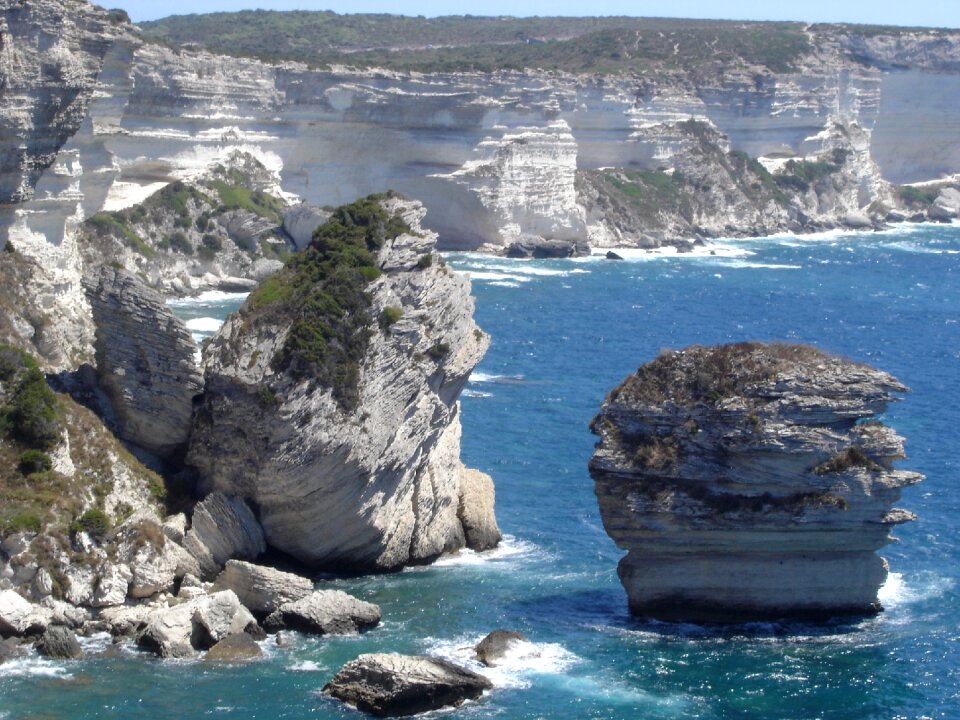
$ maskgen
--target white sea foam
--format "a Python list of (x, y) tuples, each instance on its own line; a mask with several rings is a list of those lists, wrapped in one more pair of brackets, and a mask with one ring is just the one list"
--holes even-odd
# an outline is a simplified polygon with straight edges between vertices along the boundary
[(477, 398), (483, 398), (492, 397), (492, 393), (478, 391), (467, 389), (463, 391), (462, 395), (466, 397)]
[(512, 273), (488, 271), (476, 271), (469, 269), (465, 270), (472, 280), (521, 283), (528, 282), (532, 279), (531, 277)]
[(513, 288), (517, 288), (521, 287), (521, 283), (510, 281), (493, 281), (488, 283), (491, 286)]
[(879, 589), (878, 598), (886, 610), (893, 610), (929, 599), (940, 597), (955, 585), (952, 580), (929, 574), (913, 577), (907, 581), (901, 573), (890, 573), (885, 584)]
[(314, 661), (306, 660), (294, 664), (287, 667), (287, 670), (293, 672), (320, 672), (326, 670), (326, 667)]
[(35, 656), (14, 659), (0, 665), (0, 678), (11, 677), (46, 677), (50, 678), (69, 677), (68, 669), (63, 665)]
[(89, 636), (77, 636), (78, 641), (85, 654), (98, 654), (104, 652), (112, 643), (112, 636), (106, 632), (102, 632), (93, 634)]
[(203, 333), (212, 334), (217, 332), (223, 324), (223, 320), (211, 317), (201, 317), (192, 319), (186, 321), (186, 325), (189, 330), (195, 333)]
[(764, 263), (759, 263), (740, 260), (733, 260), (729, 261), (725, 260), (721, 263), (723, 267), (739, 269), (785, 269), (798, 270), (804, 267), (800, 265)]
[(478, 552), (468, 549), (463, 549), (454, 554), (443, 556), (433, 563), (432, 567), (469, 566), (508, 564), (512, 566), (513, 562), (535, 556), (544, 552), (536, 545), (528, 541), (518, 539), (511, 535), (504, 535), (499, 545), (493, 550)]
[(214, 304), (219, 304), (234, 301), (242, 301), (250, 294), (246, 292), (228, 292), (216, 290), (209, 290), (203, 292), (196, 296), (171, 299), (167, 301), (168, 306), (181, 307), (202, 306)]
[(565, 673), (582, 660), (578, 656), (556, 643), (514, 642), (495, 667), (487, 667), (476, 659), (474, 648), (484, 637), (479, 636), (462, 636), (453, 640), (438, 640), (429, 638), (424, 641), (427, 645), (427, 654), (445, 659), (475, 671), (490, 679), (496, 688), (530, 688), (532, 678), (539, 675), (557, 675)]
[(478, 371), (473, 371), (470, 376), (469, 383), (490, 383), (513, 384), (524, 381), (524, 375), (502, 375), (490, 374)]

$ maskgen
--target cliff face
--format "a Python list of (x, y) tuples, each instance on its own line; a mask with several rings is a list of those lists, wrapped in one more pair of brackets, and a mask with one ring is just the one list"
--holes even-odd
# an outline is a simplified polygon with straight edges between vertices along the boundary
[(103, 267), (97, 275), (88, 278), (86, 286), (91, 302), (96, 330), (96, 359), (101, 388), (110, 399), (121, 437), (162, 457), (175, 456), (183, 450), (188, 438), (193, 408), (193, 398), (203, 390), (202, 377), (194, 362), (195, 345), (183, 322), (172, 314), (158, 294), (143, 286), (135, 276), (115, 268)]
[(131, 31), (129, 26), (115, 21), (108, 13), (97, 7), (83, 3), (67, 5), (62, 2), (4, 2), (0, 19), (0, 91), (3, 97), (3, 110), (0, 114), (0, 204), (15, 203), (30, 197), (35, 183), (43, 172), (52, 165), (65, 142), (76, 133), (85, 119), (94, 88), (112, 46)]
[(864, 365), (834, 358), (808, 346), (743, 344), (707, 348), (696, 346), (662, 356), (639, 369), (609, 395), (591, 428), (601, 438), (590, 464), (605, 528), (618, 545), (628, 551), (618, 569), (634, 613), (650, 617), (699, 621), (740, 621), (760, 618), (872, 613), (880, 609), (876, 593), (888, 575), (886, 562), (874, 553), (889, 542), (891, 526), (914, 519), (911, 513), (893, 507), (903, 487), (923, 479), (915, 473), (892, 469), (892, 461), (904, 457), (902, 439), (891, 429), (872, 420), (905, 388), (892, 376)]
[[(175, 179), (186, 180), (239, 149), (248, 152), (281, 177), (285, 189), (318, 206), (342, 204), (362, 195), (392, 188), (421, 201), (430, 211), (426, 224), (440, 234), (441, 247), (504, 251), (511, 246), (564, 244), (569, 251), (579, 242), (647, 246), (665, 242), (683, 244), (698, 236), (861, 226), (880, 221), (901, 204), (886, 183), (926, 180), (960, 172), (960, 142), (956, 131), (959, 42), (955, 34), (902, 31), (865, 35), (843, 28), (809, 29), (809, 48), (797, 56), (792, 70), (739, 61), (717, 70), (694, 67), (639, 75), (581, 75), (537, 71), (401, 73), (388, 70), (313, 70), (293, 62), (274, 64), (139, 44), (129, 35), (99, 34), (106, 46), (96, 95), (84, 89), (87, 117), (37, 183), (36, 200), (7, 211), (0, 224), (19, 247), (41, 235), (56, 244), (80, 222), (101, 210), (121, 210)], [(778, 178), (787, 160), (803, 163), (828, 162), (839, 141), (851, 155), (830, 177), (840, 192), (781, 182), (775, 206), (759, 202), (754, 169), (704, 173), (702, 180), (735, 188), (694, 193), (690, 218), (678, 209), (643, 231), (649, 217), (625, 205), (618, 189), (590, 177), (594, 173), (679, 172), (698, 159), (711, 168), (717, 163), (675, 128), (691, 118), (710, 127), (724, 152), (745, 153)], [(27, 2), (34, 12), (65, 12), (56, 0)], [(640, 204), (657, 201), (657, 193), (640, 185)]]
[[(494, 546), (499, 539), (492, 510), (492, 483), (463, 467), (459, 457), (459, 394), (489, 342), (473, 322), (468, 280), (449, 271), (433, 253), (437, 236), (420, 230), (421, 205), (383, 198), (350, 206), (335, 213), (336, 228), (318, 239), (277, 276), (267, 280), (211, 342), (205, 353), (206, 394), (193, 430), (188, 461), (197, 467), (206, 487), (248, 499), (256, 506), (269, 544), (316, 566), (383, 570), (426, 561), (469, 544), (479, 550)], [(327, 253), (349, 252), (370, 265), (361, 278), (377, 277), (360, 291), (352, 281), (324, 271)], [(343, 251), (334, 239), (359, 228), (373, 228), (365, 246)], [(297, 278), (307, 275), (324, 294), (304, 299)], [(350, 314), (324, 314), (332, 301)]]

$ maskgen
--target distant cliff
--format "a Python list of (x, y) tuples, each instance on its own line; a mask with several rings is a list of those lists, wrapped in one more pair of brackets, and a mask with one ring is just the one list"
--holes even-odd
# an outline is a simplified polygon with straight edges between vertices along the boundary
[[(320, 207), (393, 188), (424, 203), (442, 248), (524, 253), (540, 247), (552, 254), (580, 251), (586, 241), (595, 246), (685, 246), (699, 238), (840, 227), (869, 228), (889, 220), (955, 217), (960, 206), (940, 191), (960, 169), (960, 78), (958, 33), (888, 28), (632, 20), (621, 27), (543, 20), (508, 41), (493, 24), (478, 47), (416, 50), (417, 27), (404, 25), (405, 51), (393, 54), (359, 44), (332, 46), (313, 61), (324, 70), (285, 57), (281, 42), (271, 62), (143, 43), (132, 28), (83, 3), (68, 9), (58, 0), (27, 0), (23, 10), (7, 9), (4, 57), (27, 57), (41, 35), (63, 46), (77, 33), (75, 61), (100, 76), (72, 90), (82, 121), (63, 124), (50, 148), (30, 151), (33, 129), (16, 124), (22, 116), (5, 110), (10, 181), (0, 231), (25, 247), (40, 236), (58, 245), (80, 221), (102, 210), (118, 211), (174, 180), (185, 180), (237, 150), (247, 151), (281, 177), (283, 188)], [(6, 63), (4, 96), (41, 101), (57, 83), (32, 84), (16, 63)], [(76, 18), (63, 26), (27, 20), (44, 14)], [(901, 190), (896, 184), (939, 179), (937, 185)], [(42, 55), (35, 62), (47, 68), (56, 58)]]
[(881, 609), (876, 595), (887, 576), (887, 563), (875, 552), (891, 541), (890, 529), (915, 517), (894, 506), (902, 488), (923, 479), (918, 474), (893, 468), (893, 461), (904, 457), (902, 437), (874, 419), (906, 388), (887, 373), (801, 345), (744, 343), (712, 347), (695, 346), (662, 355), (643, 366), (609, 394), (591, 428), (601, 438), (590, 464), (604, 526), (618, 546), (628, 551), (617, 568), (634, 614), (671, 620), (726, 621), (873, 613)]

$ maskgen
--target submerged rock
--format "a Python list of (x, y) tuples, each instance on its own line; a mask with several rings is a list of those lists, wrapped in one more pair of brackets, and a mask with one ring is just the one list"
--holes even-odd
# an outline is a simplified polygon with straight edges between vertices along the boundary
[(466, 700), (479, 698), (485, 690), (492, 689), (492, 683), (485, 677), (447, 661), (424, 656), (408, 656), (397, 654), (366, 654), (345, 665), (324, 688), (323, 692), (354, 706), (360, 710), (380, 716), (405, 716), (460, 705)]
[(523, 642), (529, 642), (528, 638), (519, 632), (499, 629), (487, 635), (474, 649), (478, 660), (486, 666), (495, 666), (507, 653), (513, 645)]
[(212, 662), (244, 662), (256, 659), (262, 656), (262, 650), (253, 637), (246, 633), (240, 633), (227, 636), (215, 644), (205, 655), (204, 660)]
[(914, 519), (911, 513), (891, 507), (904, 487), (923, 479), (919, 474), (892, 469), (893, 460), (904, 457), (902, 440), (892, 429), (871, 420), (907, 388), (887, 373), (801, 345), (744, 343), (707, 348), (696, 346), (663, 355), (639, 369), (611, 392), (591, 427), (601, 437), (590, 463), (605, 529), (620, 547), (629, 551), (617, 568), (634, 614), (672, 620), (734, 621), (791, 616), (812, 617), (873, 613), (881, 609), (876, 594), (887, 577), (887, 564), (875, 552), (891, 541), (891, 526)]
[(293, 629), (308, 633), (345, 635), (354, 634), (379, 624), (381, 617), (381, 610), (377, 605), (360, 600), (344, 592), (337, 590), (320, 590), (313, 593), (295, 602), (286, 603), (268, 617), (265, 624), (268, 630)]

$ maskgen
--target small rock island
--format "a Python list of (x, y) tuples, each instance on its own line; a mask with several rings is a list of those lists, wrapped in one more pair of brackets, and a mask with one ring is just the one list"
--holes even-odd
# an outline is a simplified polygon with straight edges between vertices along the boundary
[(879, 613), (878, 590), (887, 578), (888, 565), (876, 552), (891, 541), (891, 527), (915, 519), (912, 513), (893, 507), (903, 488), (924, 479), (919, 474), (892, 468), (892, 461), (905, 457), (902, 437), (875, 419), (907, 388), (889, 374), (805, 345), (746, 342), (712, 347), (696, 346), (663, 354), (633, 373), (609, 394), (590, 429), (601, 438), (589, 463), (605, 528), (617, 545), (628, 552), (617, 567), (633, 614), (650, 618), (699, 622), (733, 622), (779, 618), (818, 618)]

